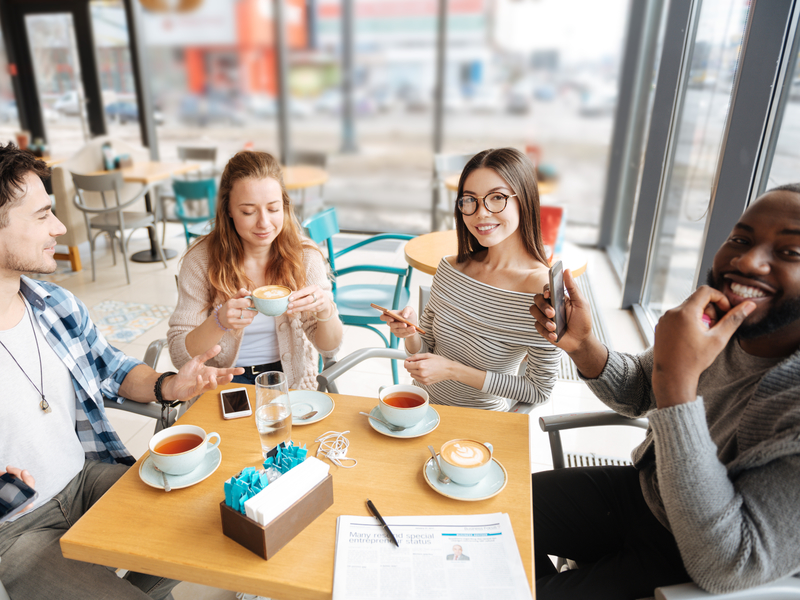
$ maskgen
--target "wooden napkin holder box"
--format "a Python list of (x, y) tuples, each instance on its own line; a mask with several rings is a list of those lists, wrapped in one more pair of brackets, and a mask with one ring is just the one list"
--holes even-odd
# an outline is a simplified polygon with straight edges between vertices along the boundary
[(223, 499), (220, 505), (222, 526), (224, 534), (267, 561), (333, 504), (333, 488), (332, 477), (329, 473), (324, 479), (266, 526), (260, 524), (226, 505)]

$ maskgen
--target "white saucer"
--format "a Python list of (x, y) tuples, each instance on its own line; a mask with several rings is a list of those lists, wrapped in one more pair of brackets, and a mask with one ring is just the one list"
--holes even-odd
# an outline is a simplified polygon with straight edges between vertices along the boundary
[[(218, 447), (209, 450), (201, 463), (194, 470), (187, 474), (183, 475), (171, 475), (167, 474), (168, 481), (172, 490), (182, 489), (193, 485), (202, 481), (214, 473), (221, 463), (221, 452)], [(139, 475), (143, 482), (149, 486), (160, 489), (164, 489), (162, 474), (156, 470), (150, 455), (140, 464)]]
[[(335, 405), (333, 399), (328, 395), (317, 391), (309, 390), (291, 390), (289, 394), (292, 412), (292, 422), (293, 426), (300, 426), (315, 423), (320, 421), (329, 415), (333, 410)], [(303, 420), (299, 420), (294, 417), (301, 416), (314, 410), (318, 413), (311, 418)]]
[(438, 481), (438, 469), (433, 462), (433, 458), (429, 458), (424, 465), (423, 472), (426, 483), (437, 492), (446, 497), (463, 501), (478, 501), (490, 498), (500, 493), (506, 486), (508, 479), (507, 472), (501, 463), (493, 458), (490, 470), (484, 479), (473, 486), (463, 486), (454, 482), (444, 484)]
[[(387, 436), (397, 438), (414, 438), (423, 436), (435, 430), (441, 421), (438, 413), (433, 407), (429, 405), (427, 415), (416, 425), (401, 431), (392, 431), (383, 424), (372, 419), (368, 419), (370, 426), (376, 431)], [(381, 412), (379, 406), (375, 406), (370, 412), (371, 415), (385, 420), (384, 416)]]

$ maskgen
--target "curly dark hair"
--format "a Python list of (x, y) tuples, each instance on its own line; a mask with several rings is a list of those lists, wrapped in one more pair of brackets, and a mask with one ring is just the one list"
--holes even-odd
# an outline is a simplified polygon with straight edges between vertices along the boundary
[(21, 194), (25, 192), (24, 178), (30, 171), (43, 179), (50, 178), (51, 170), (45, 162), (35, 157), (29, 152), (21, 150), (10, 141), (5, 147), (0, 144), (0, 230), (8, 224), (8, 212), (20, 199)]

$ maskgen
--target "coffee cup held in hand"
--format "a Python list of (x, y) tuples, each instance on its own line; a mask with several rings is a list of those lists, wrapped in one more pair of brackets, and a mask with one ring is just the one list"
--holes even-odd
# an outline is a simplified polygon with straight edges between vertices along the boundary
[[(219, 446), (221, 439), (218, 433), (214, 432), (206, 434), (205, 430), (197, 426), (191, 425), (175, 425), (158, 433), (152, 437), (149, 443), (150, 456), (155, 466), (165, 473), (173, 475), (183, 475), (189, 473), (199, 466), (207, 452)], [(209, 441), (215, 439), (214, 443)]]
[(379, 402), (380, 410), (385, 420), (394, 425), (407, 428), (412, 427), (420, 422), (427, 413), (429, 405), (429, 399), (426, 391), (413, 385), (392, 385), (379, 388)]
[(455, 483), (466, 486), (473, 486), (480, 482), (488, 473), (490, 469), (493, 450), (492, 444), (483, 443), (468, 439), (455, 439), (444, 443), (441, 447), (440, 454), (440, 462), (442, 470)]
[(283, 286), (273, 285), (268, 285), (257, 288), (248, 298), (253, 302), (255, 309), (265, 315), (274, 317), (283, 314), (287, 309), (291, 292), (289, 288)]

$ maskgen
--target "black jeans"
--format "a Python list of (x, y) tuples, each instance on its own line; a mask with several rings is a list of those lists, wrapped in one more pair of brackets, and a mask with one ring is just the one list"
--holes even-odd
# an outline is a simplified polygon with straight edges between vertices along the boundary
[[(613, 600), (638, 599), (652, 596), (656, 587), (688, 582), (690, 578), (683, 565), (674, 537), (653, 515), (642, 496), (638, 472), (634, 467), (603, 467), (569, 468), (536, 473), (532, 477), (536, 588), (538, 600), (605, 599)], [(547, 554), (571, 559), (578, 563), (579, 568), (558, 574)]]

